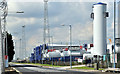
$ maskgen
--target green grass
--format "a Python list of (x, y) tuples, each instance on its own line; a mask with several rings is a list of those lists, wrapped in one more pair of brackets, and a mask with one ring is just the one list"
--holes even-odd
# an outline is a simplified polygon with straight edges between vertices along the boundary
[[(94, 68), (88, 67), (73, 67), (73, 69), (83, 69), (90, 70), (94, 70)], [(99, 70), (103, 70), (105, 69), (99, 68)]]
[(94, 70), (94, 68), (86, 67), (73, 67), (73, 69), (85, 69), (90, 70)]
[(105, 70), (103, 68), (99, 68), (99, 70)]
[(65, 67), (63, 66), (53, 65), (47, 64), (43, 64), (35, 63), (37, 64), (33, 63), (14, 63), (17, 64), (28, 64), (41, 66), (45, 66), (56, 67)]

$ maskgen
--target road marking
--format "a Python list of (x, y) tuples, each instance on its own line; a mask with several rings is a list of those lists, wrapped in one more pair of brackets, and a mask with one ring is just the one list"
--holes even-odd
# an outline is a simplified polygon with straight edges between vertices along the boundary
[(14, 70), (20, 74), (22, 74), (20, 71), (15, 68), (13, 68)]

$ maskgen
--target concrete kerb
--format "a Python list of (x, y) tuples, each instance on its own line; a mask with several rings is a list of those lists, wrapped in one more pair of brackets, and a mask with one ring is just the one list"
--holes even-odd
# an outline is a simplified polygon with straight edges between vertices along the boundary
[[(70, 67), (69, 66), (65, 67), (57, 67), (45, 66), (35, 65), (33, 66), (37, 66), (47, 68), (53, 68), (60, 69), (69, 70), (76, 71), (89, 72), (107, 72), (103, 70), (102, 71), (98, 70), (91, 70), (79, 69), (70, 69)], [(14, 68), (16, 71), (16, 72), (20, 72), (18, 70)], [(81, 65), (81, 67), (84, 66), (86, 65)], [(32, 64), (27, 64), (30, 65), (34, 65)], [(74, 67), (78, 67), (80, 66), (76, 66)]]
[(104, 72), (116, 72), (120, 73), (120, 69), (118, 68), (108, 68), (104, 70), (101, 71)]
[(76, 71), (85, 72), (101, 72), (103, 71), (97, 70), (92, 70), (80, 69), (65, 69), (68, 70)]

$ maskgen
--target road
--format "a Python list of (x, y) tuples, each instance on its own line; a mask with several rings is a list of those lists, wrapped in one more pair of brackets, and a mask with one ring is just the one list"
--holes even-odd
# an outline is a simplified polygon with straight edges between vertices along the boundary
[(62, 74), (60, 73), (67, 74), (65, 73), (70, 74), (104, 74), (100, 72), (99, 73), (95, 72), (85, 72), (77, 71), (67, 70), (56, 68), (47, 68), (39, 66), (28, 65), (20, 64), (12, 64), (11, 66), (18, 70), (20, 73), (24, 74), (28, 73), (29, 74)]

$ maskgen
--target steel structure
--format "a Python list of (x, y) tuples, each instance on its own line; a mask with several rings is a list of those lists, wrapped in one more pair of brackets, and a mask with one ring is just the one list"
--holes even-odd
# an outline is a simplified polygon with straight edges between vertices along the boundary
[(49, 30), (50, 32), (49, 26), (48, 13), (48, 0), (44, 0), (44, 36), (43, 34), (44, 38), (43, 36), (44, 40), (43, 38), (44, 42), (43, 40), (44, 44), (50, 43), (50, 34)]
[[(49, 23), (48, 18), (48, 0), (44, 0), (44, 27), (43, 40), (43, 44), (48, 44), (46, 43), (50, 44), (50, 37), (49, 29), (49, 25), (48, 21)], [(43, 55), (45, 52), (45, 47), (43, 47)], [(43, 59), (44, 61), (44, 58)], [(43, 64), (43, 61), (42, 62)]]
[[(0, 41), (1, 41), (0, 44), (1, 42), (0, 47), (0, 73), (5, 71), (4, 67), (5, 69), (5, 62), (4, 64), (5, 58), (4, 60), (5, 53), (5, 49), (6, 49), (6, 53), (8, 51), (7, 50), (6, 48), (8, 47), (5, 47), (5, 45), (7, 41), (5, 40), (7, 36), (6, 35), (6, 18), (8, 13), (8, 9), (6, 0), (2, 0), (2, 2), (0, 4), (0, 8), (1, 12), (0, 13), (1, 13), (0, 18), (0, 23), (1, 21), (0, 26), (0, 32), (1, 30), (0, 34), (0, 38), (1, 36)], [(7, 53), (6, 54), (7, 56), (8, 54)]]
[(47, 4), (48, 0), (44, 0), (44, 32), (43, 37), (44, 35), (43, 40), (44, 44), (46, 44), (46, 30), (47, 26), (46, 28), (47, 24)]

